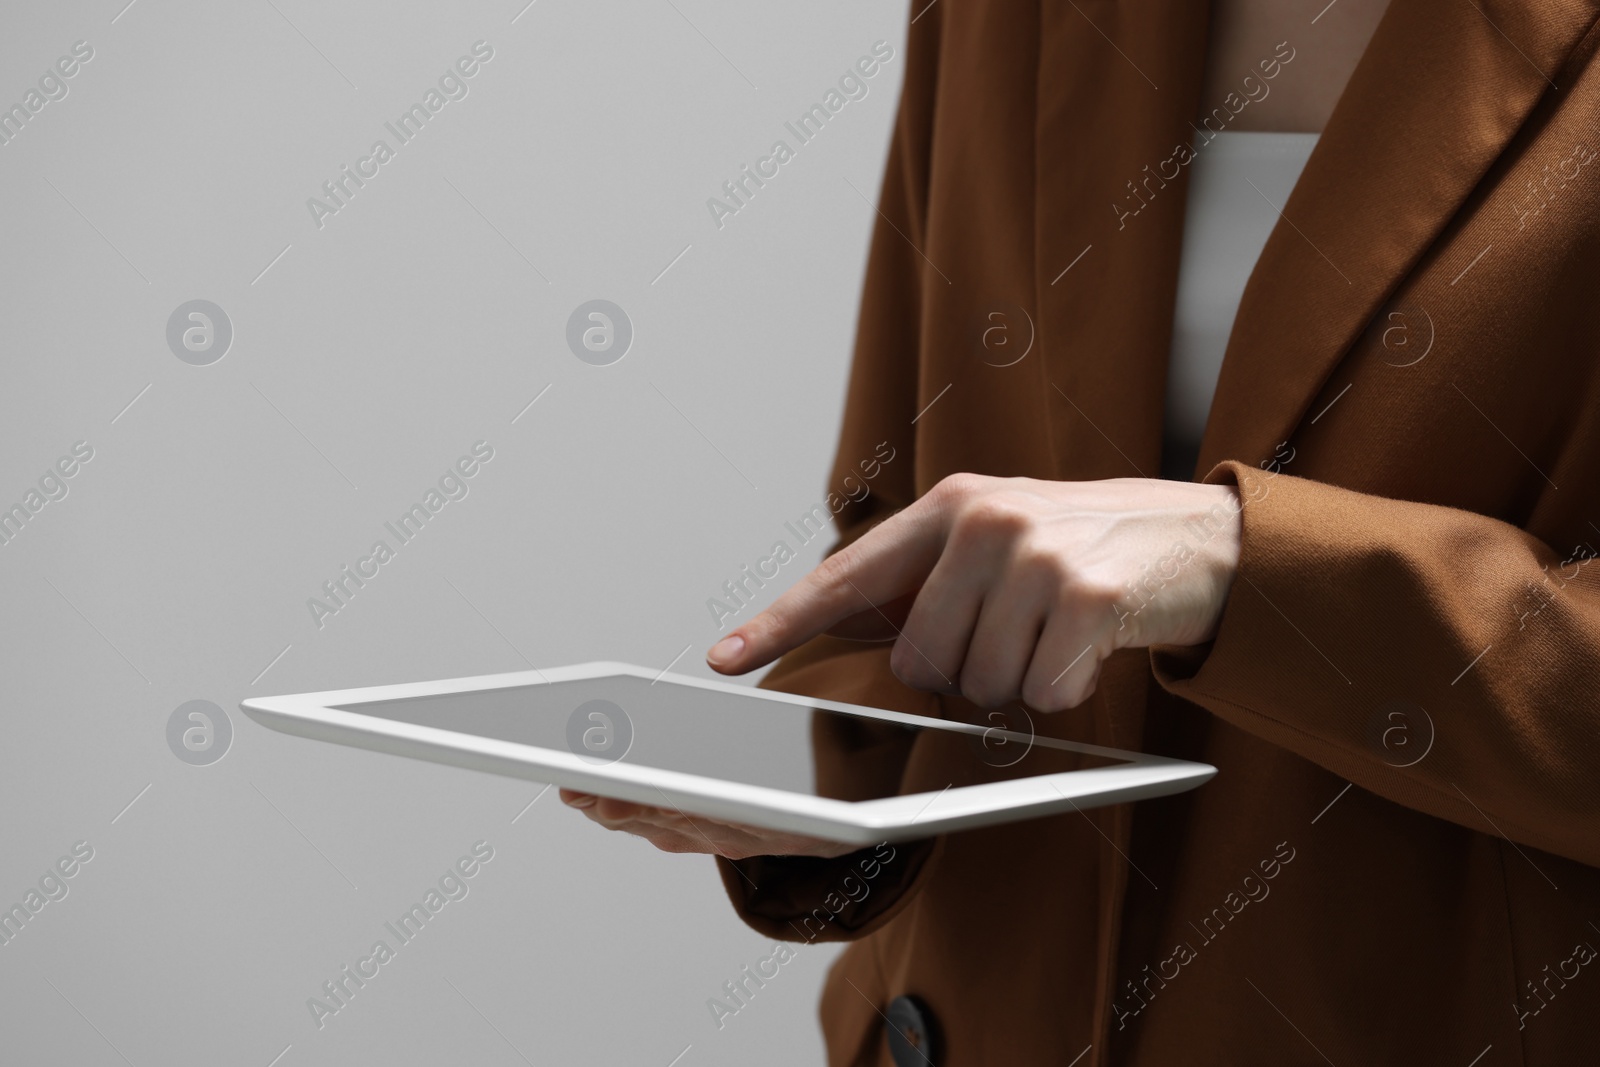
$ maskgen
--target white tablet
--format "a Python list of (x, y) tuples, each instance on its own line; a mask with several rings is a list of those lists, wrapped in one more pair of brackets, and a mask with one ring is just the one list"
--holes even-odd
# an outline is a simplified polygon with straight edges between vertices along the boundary
[[(281, 732), (558, 786), (719, 819), (861, 845), (894, 841), (1174, 793), (1198, 786), (1217, 773), (1208, 765), (1031, 736), (1031, 730), (976, 726), (655, 671), (622, 663), (600, 662), (541, 670), (246, 700), (240, 706), (253, 720)], [(838, 738), (941, 745), (966, 753), (971, 762), (940, 760), (939, 766), (966, 766), (960, 778), (908, 796), (840, 777), (838, 764), (819, 775), (818, 749), (832, 752)]]

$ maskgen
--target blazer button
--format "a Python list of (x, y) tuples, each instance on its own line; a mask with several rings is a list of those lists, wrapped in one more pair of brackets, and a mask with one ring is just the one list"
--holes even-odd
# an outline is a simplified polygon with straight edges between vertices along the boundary
[(887, 1039), (892, 1058), (897, 1067), (937, 1067), (938, 1046), (936, 1025), (932, 1012), (919, 998), (903, 995), (892, 999), (887, 1010)]

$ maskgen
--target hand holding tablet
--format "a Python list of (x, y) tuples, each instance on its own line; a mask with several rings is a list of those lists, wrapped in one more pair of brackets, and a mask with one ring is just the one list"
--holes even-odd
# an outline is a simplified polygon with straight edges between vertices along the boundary
[(640, 804), (561, 788), (560, 795), (563, 803), (581, 810), (591, 819), (607, 829), (627, 832), (646, 839), (662, 851), (674, 853), (706, 853), (737, 860), (764, 855), (797, 855), (832, 858), (858, 850), (860, 845), (744, 824), (720, 821), (703, 816), (691, 817), (679, 809)]

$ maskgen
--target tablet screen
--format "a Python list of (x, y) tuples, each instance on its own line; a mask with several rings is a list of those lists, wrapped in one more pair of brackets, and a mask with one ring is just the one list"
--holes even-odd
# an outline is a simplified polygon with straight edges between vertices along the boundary
[(596, 678), (346, 705), (339, 710), (573, 753), (593, 764), (628, 763), (838, 799), (865, 800), (899, 793), (898, 776), (869, 773), (872, 768), (904, 762), (882, 758), (918, 740), (969, 753), (975, 780), (1051, 773), (1117, 762), (1062, 749), (1058, 741), (1031, 741), (1027, 713), (1018, 707), (991, 723), (998, 728), (981, 737), (885, 721), (667, 681), (617, 675)]

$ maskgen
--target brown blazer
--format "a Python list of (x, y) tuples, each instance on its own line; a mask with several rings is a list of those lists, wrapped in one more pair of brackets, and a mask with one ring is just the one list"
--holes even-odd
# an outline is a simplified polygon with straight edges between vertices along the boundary
[[(1199, 759), (1220, 768), (1213, 782), (1178, 798), (1069, 814), (903, 846), (841, 907), (840, 883), (863, 863), (769, 857), (721, 866), (728, 891), (747, 923), (773, 938), (853, 940), (832, 971), (820, 1005), (831, 1065), (889, 1063), (882, 1013), (896, 996), (916, 995), (937, 1021), (942, 1065), (1398, 1064), (1563, 1065), (1600, 1062), (1600, 564), (1589, 564), (1600, 533), (1600, 91), (1596, 0), (1393, 0), (1256, 265), (1235, 325), (1195, 477), (1238, 484), (1244, 497), (1242, 562), (1214, 643), (1118, 653), (1084, 707), (1033, 721), (1040, 734)], [(1073, 480), (1156, 474), (1187, 169), (1177, 161), (1204, 113), (1216, 130), (1243, 100), (1199, 101), (1209, 11), (1203, 2), (944, 0), (918, 6), (872, 245), (834, 488), (885, 440), (899, 452), (839, 521), (847, 541), (955, 471)], [(887, 647), (821, 639), (785, 658), (765, 684), (867, 705), (982, 721), (966, 702), (908, 690), (889, 673)], [(1006, 772), (879, 736), (836, 737), (828, 774), (841, 783), (887, 777), (916, 792)], [(1001, 367), (979, 340), (997, 308), (1036, 336), (1025, 359)], [(1317, 47), (1316, 2), (1288, 49)]]

